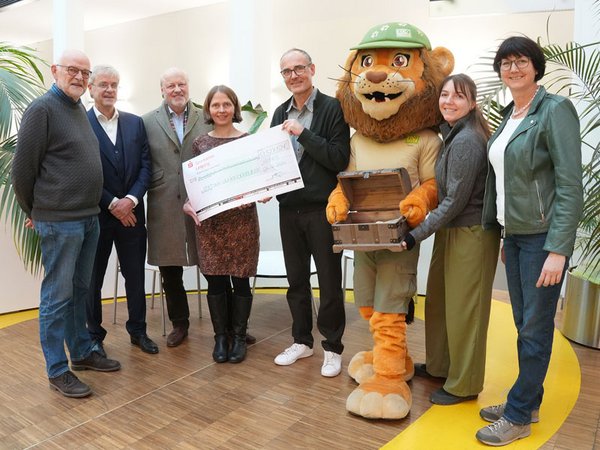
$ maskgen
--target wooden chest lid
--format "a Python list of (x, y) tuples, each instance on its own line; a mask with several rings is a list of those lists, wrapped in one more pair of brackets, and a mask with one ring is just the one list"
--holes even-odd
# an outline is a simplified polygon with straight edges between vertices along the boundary
[(399, 168), (397, 169), (385, 169), (370, 171), (341, 172), (338, 176), (344, 195), (350, 201), (350, 211), (369, 211), (398, 210), (400, 201), (403, 200), (412, 189), (409, 175), (405, 168)]

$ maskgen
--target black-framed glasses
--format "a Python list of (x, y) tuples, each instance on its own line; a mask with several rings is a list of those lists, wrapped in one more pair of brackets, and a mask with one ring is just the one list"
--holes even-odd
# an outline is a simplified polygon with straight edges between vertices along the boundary
[(92, 71), (85, 69), (80, 69), (74, 66), (67, 66), (59, 64), (56, 64), (56, 66), (65, 68), (70, 76), (74, 77), (81, 73), (83, 79), (88, 79), (92, 73)]
[(517, 68), (518, 69), (523, 69), (527, 67), (529, 65), (530, 59), (525, 57), (515, 59), (511, 60), (502, 60), (499, 65), (501, 71), (510, 71), (513, 65), (514, 64)]
[(286, 79), (291, 77), (292, 73), (294, 73), (298, 76), (300, 76), (304, 74), (309, 67), (310, 67), (311, 63), (310, 63), (306, 65), (297, 65), (290, 69), (288, 68), (284, 69), (280, 71), (281, 75)]

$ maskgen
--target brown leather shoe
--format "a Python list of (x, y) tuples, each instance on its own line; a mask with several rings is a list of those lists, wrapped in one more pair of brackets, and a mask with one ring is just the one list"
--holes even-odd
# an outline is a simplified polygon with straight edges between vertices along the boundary
[(174, 327), (167, 337), (167, 347), (174, 347), (179, 346), (188, 335), (188, 329), (183, 327)]
[(250, 345), (255, 344), (257, 339), (252, 335), (248, 333), (247, 332), (245, 340), (246, 342), (246, 343)]

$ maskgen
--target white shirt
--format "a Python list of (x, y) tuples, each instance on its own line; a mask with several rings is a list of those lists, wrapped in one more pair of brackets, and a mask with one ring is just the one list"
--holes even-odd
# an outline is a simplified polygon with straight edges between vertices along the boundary
[(496, 196), (497, 220), (501, 226), (505, 226), (505, 200), (504, 177), (504, 155), (508, 142), (523, 119), (515, 119), (509, 118), (504, 128), (500, 134), (491, 145), (488, 157), (496, 175)]
[(116, 145), (118, 125), (118, 121), (119, 113), (116, 107), (112, 117), (108, 118), (93, 105), (93, 110), (100, 124), (113, 144)]
[[(113, 144), (116, 145), (117, 136), (118, 128), (118, 124), (119, 112), (115, 107), (115, 112), (111, 118), (107, 118), (104, 114), (97, 109), (94, 104), (93, 110), (101, 126)], [(134, 204), (134, 207), (138, 205), (138, 200), (135, 196), (127, 194), (126, 197), (132, 200)], [(108, 207), (111, 211), (114, 207), (116, 202), (121, 199), (114, 197)]]

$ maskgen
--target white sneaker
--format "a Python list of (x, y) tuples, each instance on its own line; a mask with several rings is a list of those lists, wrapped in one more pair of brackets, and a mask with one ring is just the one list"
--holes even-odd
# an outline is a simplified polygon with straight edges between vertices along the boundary
[(290, 365), (294, 363), (299, 359), (309, 357), (313, 355), (313, 349), (303, 344), (293, 343), (293, 345), (287, 348), (274, 359), (275, 364), (279, 365), (284, 366)]
[(321, 375), (325, 377), (334, 377), (340, 374), (341, 370), (342, 356), (339, 354), (329, 351), (324, 351), (324, 361), (321, 370)]

